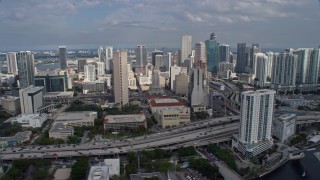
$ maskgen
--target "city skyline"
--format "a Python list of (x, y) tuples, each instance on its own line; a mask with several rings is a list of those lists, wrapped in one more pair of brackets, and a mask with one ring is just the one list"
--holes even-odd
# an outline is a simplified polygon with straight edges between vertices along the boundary
[(257, 43), (266, 48), (277, 48), (318, 47), (319, 43), (315, 37), (320, 29), (319, 20), (319, 2), (315, 0), (304, 1), (294, 0), (263, 0), (259, 1), (245, 0), (238, 1), (232, 0), (222, 2), (217, 0), (199, 2), (195, 1), (164, 1), (156, 0), (151, 2), (120, 0), (109, 1), (99, 0), (87, 0), (77, 1), (73, 0), (59, 1), (46, 0), (39, 2), (28, 0), (23, 1), (11, 0), (13, 1), (4, 0), (0, 2), (0, 20), (2, 24), (0, 35), (2, 42), (0, 46), (1, 51), (13, 50), (54, 49), (60, 45), (66, 45), (68, 49), (89, 48), (95, 48), (101, 45), (112, 45), (116, 48), (122, 48), (135, 47), (140, 44), (144, 44), (150, 47), (164, 47), (173, 48), (180, 47), (181, 36), (185, 34), (191, 35), (193, 40), (192, 47), (195, 42), (205, 41), (211, 32), (216, 32), (218, 42), (235, 47), (238, 42)]

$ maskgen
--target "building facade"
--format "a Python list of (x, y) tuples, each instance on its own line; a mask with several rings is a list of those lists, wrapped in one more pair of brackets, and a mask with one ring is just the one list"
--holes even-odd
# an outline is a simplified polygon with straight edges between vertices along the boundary
[(121, 107), (129, 103), (128, 85), (128, 81), (127, 62), (127, 52), (123, 52), (117, 51), (118, 52), (114, 52), (113, 56), (114, 58), (113, 79), (115, 102), (117, 104)]
[(230, 47), (229, 45), (221, 44), (222, 45), (218, 45), (218, 58), (219, 62), (229, 62), (230, 60)]
[(96, 79), (96, 70), (95, 65), (91, 64), (87, 64), (89, 65), (85, 65), (84, 68), (84, 73), (85, 77), (84, 80), (87, 81), (95, 81)]
[(197, 66), (198, 66), (203, 63), (206, 63), (206, 48), (205, 43), (201, 42), (197, 43), (195, 45), (195, 53), (194, 62), (196, 65)]
[(215, 33), (211, 33), (210, 38), (210, 39), (205, 41), (207, 57), (207, 68), (211, 73), (216, 74), (218, 71), (219, 62), (218, 55), (218, 47), (219, 43), (217, 42)]
[(233, 140), (233, 146), (239, 151), (241, 156), (245, 158), (249, 158), (257, 155), (267, 150), (272, 146), (273, 142), (271, 135), (272, 120), (273, 116), (273, 111), (274, 99), (275, 91), (266, 89), (264, 90), (250, 91), (246, 91), (242, 92), (241, 97), (241, 108), (239, 137)]
[(284, 143), (288, 141), (289, 139), (290, 138), (295, 135), (296, 131), (296, 115), (294, 114), (284, 114), (276, 118), (274, 118), (272, 125), (272, 135), (276, 137), (280, 142)]
[(144, 67), (147, 63), (147, 49), (145, 45), (138, 45), (136, 49), (136, 66), (139, 67)]
[(8, 73), (11, 73), (17, 75), (18, 73), (17, 60), (16, 53), (14, 52), (8, 52), (10, 53), (6, 53), (7, 69)]
[(181, 53), (181, 57), (180, 62), (183, 63), (184, 63), (185, 60), (189, 58), (188, 57), (191, 55), (192, 47), (192, 36), (188, 35), (183, 35), (182, 38)]
[(133, 114), (129, 115), (110, 115), (105, 117), (104, 120), (104, 129), (110, 131), (118, 131), (122, 130), (135, 129), (141, 127), (147, 128), (147, 121), (145, 115), (141, 114)]
[(44, 87), (39, 87), (29, 86), (29, 87), (22, 89), (19, 90), (20, 103), (21, 109), (21, 113), (24, 114), (33, 114), (38, 112), (39, 108), (41, 108), (43, 105), (43, 91)]
[(34, 85), (34, 70), (35, 72), (34, 63), (34, 54), (29, 51), (22, 51), (18, 53), (17, 54), (17, 62), (19, 79), (19, 83), (21, 88), (25, 88), (31, 85)]
[(59, 53), (60, 69), (62, 70), (66, 70), (67, 68), (67, 53), (66, 46), (59, 46), (59, 51), (58, 49)]
[(190, 81), (191, 83), (190, 82), (191, 88), (190, 86), (191, 100), (191, 106), (200, 105), (204, 105), (204, 95), (205, 97), (203, 86), (204, 79), (203, 70), (201, 69), (193, 69), (193, 70)]

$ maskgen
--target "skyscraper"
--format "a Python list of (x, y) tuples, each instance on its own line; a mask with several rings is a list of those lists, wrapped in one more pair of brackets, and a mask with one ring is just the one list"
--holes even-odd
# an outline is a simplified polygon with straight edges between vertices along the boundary
[(67, 55), (66, 46), (59, 46), (59, 53), (60, 69), (62, 70), (66, 70), (67, 68)]
[(113, 46), (106, 46), (105, 49), (106, 56), (105, 63), (105, 67), (107, 72), (110, 72), (111, 68), (111, 62), (113, 58)]
[(17, 54), (17, 63), (19, 79), (19, 83), (21, 88), (25, 88), (31, 85), (34, 85), (34, 70), (35, 72), (34, 65), (34, 54), (29, 51), (22, 51), (18, 53)]
[(254, 62), (254, 56), (256, 53), (260, 53), (261, 51), (260, 45), (255, 43), (253, 43), (251, 48), (250, 49), (250, 57), (248, 61), (248, 65), (247, 63), (248, 68), (247, 68), (249, 73), (252, 73), (254, 71), (255, 67), (253, 60)]
[(254, 72), (253, 72), (255, 76), (255, 85), (259, 87), (265, 87), (267, 84), (268, 72), (267, 72), (269, 68), (268, 65), (269, 65), (268, 61), (268, 57), (263, 53), (256, 53), (254, 56), (253, 66), (254, 68)]
[(271, 86), (271, 87), (275, 89), (290, 90), (290, 91), (294, 90), (296, 84), (296, 80), (297, 64), (298, 57), (291, 52), (286, 52), (282, 53), (276, 53), (272, 64)]
[(177, 74), (178, 76), (181, 71), (181, 67), (174, 65), (175, 66), (171, 66), (170, 69), (170, 90), (175, 91), (174, 86), (175, 82), (175, 78)]
[(147, 49), (145, 45), (138, 45), (136, 49), (136, 66), (139, 67), (144, 67), (147, 63)]
[(296, 78), (298, 88), (303, 91), (313, 91), (317, 89), (317, 85), (319, 72), (319, 64), (320, 62), (319, 49), (303, 48), (305, 49), (298, 49), (296, 53), (298, 55), (297, 76), (297, 80)]
[(115, 103), (119, 105), (121, 107), (128, 104), (129, 103), (128, 86), (128, 81), (127, 62), (127, 52), (123, 52), (117, 51), (113, 53), (113, 59), (114, 57), (113, 64), (113, 79), (114, 89)]
[(104, 75), (105, 73), (105, 62), (96, 62), (97, 75)]
[(190, 54), (191, 56), (192, 46), (192, 36), (188, 35), (183, 35), (182, 38), (181, 54), (181, 58), (180, 62), (183, 63), (189, 56)]
[(163, 55), (163, 51), (156, 50), (152, 52), (152, 65), (155, 66), (156, 66), (156, 55)]
[(14, 52), (8, 52), (10, 53), (6, 53), (7, 66), (8, 72), (9, 73), (16, 74), (17, 76), (18, 72), (17, 64), (16, 53)]
[(211, 33), (210, 38), (210, 39), (205, 41), (207, 57), (207, 67), (209, 72), (216, 74), (218, 71), (219, 66), (218, 51), (218, 45), (219, 45), (216, 39), (216, 37), (215, 33)]
[(219, 62), (229, 62), (230, 58), (230, 46), (228, 45), (222, 44), (218, 46), (218, 58)]
[(84, 66), (87, 65), (88, 62), (87, 59), (79, 59), (77, 60), (78, 64), (78, 70), (77, 68), (78, 72), (84, 72)]
[(195, 46), (195, 54), (194, 61), (196, 62), (194, 62), (197, 67), (201, 66), (199, 65), (206, 62), (206, 48), (205, 43), (201, 42), (198, 43), (196, 43)]
[(233, 139), (233, 147), (236, 147), (241, 154), (244, 158), (249, 158), (257, 155), (265, 151), (271, 147), (273, 143), (271, 135), (271, 130), (273, 113), (274, 97), (275, 91), (271, 90), (263, 89), (265, 90), (250, 91), (246, 91), (241, 94), (241, 107), (240, 124), (239, 135), (238, 139)]
[(203, 87), (204, 77), (203, 70), (199, 68), (195, 68), (192, 73), (190, 81), (191, 82), (190, 86), (191, 84), (191, 106), (196, 106), (200, 105), (204, 106), (204, 91)]
[(95, 81), (96, 79), (96, 74), (95, 65), (91, 64), (87, 64), (89, 65), (85, 65), (84, 67), (85, 81)]
[(237, 48), (237, 61), (235, 69), (235, 72), (240, 73), (247, 73), (247, 69), (248, 59), (250, 55), (249, 53), (248, 55), (248, 49), (246, 45), (246, 43), (238, 43)]

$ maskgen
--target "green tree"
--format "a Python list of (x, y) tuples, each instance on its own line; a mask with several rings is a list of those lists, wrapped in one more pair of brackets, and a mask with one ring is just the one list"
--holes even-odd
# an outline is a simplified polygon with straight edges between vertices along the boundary
[(88, 170), (89, 165), (88, 164), (89, 159), (90, 158), (82, 156), (84, 157), (82, 157), (78, 158), (76, 163), (72, 166), (71, 170), (70, 179), (73, 180), (80, 180), (85, 178)]

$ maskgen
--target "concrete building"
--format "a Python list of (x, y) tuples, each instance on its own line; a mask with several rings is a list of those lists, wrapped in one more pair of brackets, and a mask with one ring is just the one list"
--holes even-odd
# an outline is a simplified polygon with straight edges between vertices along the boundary
[(91, 111), (82, 111), (80, 112), (65, 112), (59, 113), (54, 121), (54, 124), (58, 123), (67, 124), (70, 126), (94, 126), (94, 121), (97, 117), (97, 112)]
[(301, 99), (280, 99), (281, 104), (296, 108), (297, 107), (302, 106), (306, 107), (310, 105), (310, 101), (309, 100)]
[(144, 67), (147, 63), (147, 49), (145, 45), (138, 45), (135, 51), (137, 52), (135, 52), (136, 54), (136, 66), (139, 67)]
[(97, 75), (104, 75), (105, 73), (105, 62), (96, 62)]
[(17, 123), (21, 125), (23, 127), (39, 128), (43, 126), (41, 125), (48, 119), (48, 115), (46, 114), (21, 114), (19, 115), (11, 118), (7, 120), (9, 122), (10, 120), (11, 124)]
[(296, 84), (297, 67), (297, 63), (298, 57), (291, 52), (287, 52), (283, 53), (276, 53), (272, 64), (271, 86), (272, 89), (283, 91), (289, 90), (290, 91), (294, 91)]
[(275, 91), (266, 89), (264, 90), (250, 91), (246, 91), (242, 92), (241, 99), (241, 109), (240, 122), (239, 137), (234, 137), (232, 142), (232, 146), (239, 152), (242, 157), (246, 158), (250, 158), (255, 156), (267, 150), (272, 146), (273, 142), (271, 135), (272, 119), (273, 114), (274, 98)]
[(162, 128), (176, 127), (185, 124), (190, 123), (190, 108), (186, 107), (184, 107), (181, 109), (169, 108), (163, 109), (158, 112), (158, 116), (156, 116), (158, 121)]
[(98, 92), (106, 92), (107, 86), (105, 81), (101, 81), (98, 80), (94, 81), (85, 81), (81, 82), (83, 91), (84, 94)]
[(167, 108), (183, 110), (182, 109), (185, 107), (183, 103), (176, 99), (164, 96), (162, 97), (157, 97), (159, 98), (153, 97), (149, 97), (148, 101), (150, 109), (153, 114), (159, 114), (160, 110), (167, 109)]
[(263, 53), (256, 53), (254, 56), (254, 62), (253, 60), (254, 66), (254, 77), (255, 77), (254, 81), (254, 85), (258, 87), (265, 87), (269, 85), (270, 85), (271, 76), (270, 78), (268, 75), (268, 69), (270, 69), (270, 67), (267, 67), (270, 65), (268, 61), (268, 56)]
[(137, 87), (136, 77), (135, 79), (134, 73), (132, 69), (130, 64), (127, 64), (128, 78), (128, 88), (131, 90), (135, 90), (139, 89)]
[(175, 66), (171, 66), (170, 69), (170, 90), (175, 91), (174, 86), (175, 88), (174, 84), (175, 86), (175, 81), (176, 75), (179, 75), (181, 71), (181, 67), (174, 65)]
[(106, 56), (105, 67), (107, 72), (111, 72), (110, 71), (112, 68), (113, 52), (113, 46), (106, 46), (105, 49)]
[(58, 51), (59, 55), (60, 67), (61, 70), (66, 70), (67, 68), (67, 53), (66, 46), (59, 46), (59, 50)]
[(159, 55), (163, 55), (163, 51), (156, 50), (152, 52), (152, 64), (155, 68), (156, 64), (156, 56)]
[(220, 62), (219, 65), (218, 76), (221, 78), (227, 78), (228, 76), (228, 72), (229, 72), (233, 73), (234, 71), (235, 65), (234, 63), (226, 62)]
[(294, 53), (298, 55), (297, 70), (297, 76), (296, 80), (297, 84), (297, 88), (301, 91), (299, 92), (306, 91), (316, 91), (317, 89), (318, 77), (319, 73), (320, 59), (320, 49), (317, 49), (305, 48), (303, 49), (299, 49)]
[(68, 104), (72, 101), (73, 101), (72, 99), (74, 95), (74, 92), (72, 91), (67, 91), (65, 92), (48, 92), (43, 96), (44, 102), (46, 105), (53, 104)]
[(19, 97), (9, 96), (4, 96), (2, 97), (1, 98), (1, 103), (3, 110), (12, 115), (16, 115), (20, 113), (21, 112), (20, 99)]
[(49, 138), (54, 138), (59, 139), (68, 140), (69, 135), (70, 136), (73, 136), (74, 134), (74, 128), (70, 126), (69, 126), (66, 124), (61, 123), (57, 123), (55, 124), (54, 124), (52, 128), (49, 131)]
[(29, 87), (22, 89), (19, 90), (20, 103), (21, 109), (21, 113), (24, 114), (33, 114), (38, 112), (38, 109), (42, 107), (43, 105), (43, 91), (44, 87), (39, 87), (29, 86)]
[(84, 71), (85, 79), (83, 80), (88, 81), (95, 81), (96, 79), (96, 70), (95, 65), (91, 64), (87, 64), (89, 65), (85, 65), (84, 67)]
[(188, 96), (189, 92), (188, 93), (189, 86), (188, 88), (189, 82), (189, 77), (188, 75), (184, 73), (180, 73), (179, 75), (176, 75), (175, 80), (175, 87), (174, 89), (176, 94), (187, 96)]
[(10, 73), (17, 75), (18, 73), (17, 60), (16, 53), (14, 52), (10, 52), (6, 53), (7, 68), (7, 72)]
[(0, 149), (3, 149), (9, 147), (13, 147), (20, 144), (30, 141), (32, 133), (32, 131), (22, 131), (24, 132), (19, 132), (14, 135), (15, 136), (5, 137), (0, 137)]
[(115, 102), (117, 104), (121, 107), (129, 103), (128, 84), (127, 59), (127, 52), (123, 52), (117, 51), (118, 52), (114, 52), (113, 56), (114, 58), (113, 79)]
[(181, 56), (180, 62), (183, 63), (184, 63), (185, 60), (189, 58), (188, 57), (191, 55), (192, 49), (192, 36), (188, 35), (183, 35), (182, 38), (181, 54)]
[(16, 75), (14, 74), (2, 74), (0, 71), (0, 85), (5, 85), (3, 84), (8, 85), (9, 85), (9, 86), (14, 84), (16, 80)]
[(25, 88), (31, 85), (34, 85), (34, 73), (35, 69), (34, 64), (34, 54), (29, 51), (22, 51), (18, 53), (17, 54), (17, 63), (19, 79), (19, 84), (21, 88)]
[(296, 119), (297, 119), (295, 114), (285, 114), (273, 119), (272, 128), (272, 135), (276, 137), (280, 142), (284, 143), (288, 141), (291, 137), (295, 135), (296, 131)]
[(200, 43), (196, 43), (195, 46), (195, 55), (194, 62), (196, 66), (199, 66), (199, 64), (206, 63), (206, 48), (204, 43), (202, 42), (198, 42)]
[(250, 60), (250, 56), (251, 52), (250, 51), (250, 47), (247, 46), (246, 43), (238, 43), (237, 48), (237, 61), (235, 69), (235, 72), (240, 73), (249, 73), (248, 67), (249, 65)]
[(98, 75), (97, 78), (98, 81), (104, 81), (106, 83), (107, 89), (111, 89), (112, 74), (105, 74), (103, 75)]
[(218, 70), (219, 63), (218, 54), (218, 47), (219, 43), (217, 42), (215, 33), (211, 33), (210, 35), (210, 39), (205, 41), (207, 57), (207, 67), (209, 72), (216, 74)]
[(203, 82), (204, 82), (203, 76), (204, 77), (202, 69), (193, 69), (193, 73), (192, 73), (190, 81), (191, 82), (190, 86), (191, 85), (190, 89), (191, 91), (191, 106), (200, 105), (204, 105), (204, 95), (205, 97), (203, 86), (204, 86)]
[(129, 115), (110, 115), (105, 117), (104, 120), (104, 129), (110, 131), (118, 131), (123, 130), (134, 129), (140, 127), (148, 128), (147, 127), (147, 122), (146, 118), (144, 114), (131, 114)]

